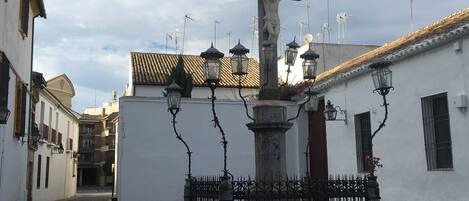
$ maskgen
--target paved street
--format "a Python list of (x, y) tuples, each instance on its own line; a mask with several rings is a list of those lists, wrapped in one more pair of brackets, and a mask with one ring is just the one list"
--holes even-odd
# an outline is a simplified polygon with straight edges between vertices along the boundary
[(109, 201), (111, 198), (111, 193), (109, 192), (90, 192), (86, 191), (88, 192), (78, 192), (76, 196), (72, 198), (63, 201)]

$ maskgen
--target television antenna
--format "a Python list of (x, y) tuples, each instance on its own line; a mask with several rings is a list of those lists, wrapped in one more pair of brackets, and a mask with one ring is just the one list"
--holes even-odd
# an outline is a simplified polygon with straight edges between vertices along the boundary
[(351, 15), (348, 14), (344, 12), (343, 12), (336, 14), (336, 18), (338, 25), (338, 42), (339, 44), (344, 42), (346, 33), (346, 30), (347, 26), (346, 26), (348, 19)]
[(192, 18), (191, 14), (185, 14), (184, 20), (183, 33), (182, 51), (181, 52), (183, 55), (185, 46), (186, 31), (186, 27), (187, 21), (195, 21), (193, 17)]

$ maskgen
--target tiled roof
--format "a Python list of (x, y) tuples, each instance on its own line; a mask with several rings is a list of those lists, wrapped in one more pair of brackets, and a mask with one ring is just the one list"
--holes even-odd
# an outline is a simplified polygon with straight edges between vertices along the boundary
[[(175, 54), (145, 53), (135, 52), (131, 52), (131, 57), (132, 79), (134, 85), (167, 85), (167, 78), (172, 68), (176, 66), (179, 55)], [(192, 73), (194, 86), (203, 86), (204, 80), (203, 64), (205, 60), (199, 56), (191, 55), (183, 55), (185, 70)], [(231, 66), (229, 57), (221, 58), (222, 65), (222, 69), (220, 87), (236, 87), (238, 84), (238, 78), (231, 74)], [(253, 59), (249, 59), (248, 75), (243, 83), (242, 82), (243, 87), (252, 88), (258, 88), (260, 83), (259, 78), (259, 63)]]
[(469, 8), (466, 8), (443, 19), (435, 23), (429, 25), (419, 30), (409, 34), (366, 53), (345, 62), (317, 76), (317, 82), (325, 81), (336, 76), (341, 74), (352, 70), (368, 63), (372, 61), (373, 59), (387, 55), (411, 45), (436, 35), (448, 32), (465, 24), (469, 23)]

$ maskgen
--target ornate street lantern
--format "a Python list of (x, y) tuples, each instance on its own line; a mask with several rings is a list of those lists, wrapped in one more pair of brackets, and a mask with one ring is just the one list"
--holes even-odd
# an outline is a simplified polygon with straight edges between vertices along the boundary
[(309, 46), (309, 48), (304, 54), (300, 55), (300, 58), (304, 59), (303, 64), (303, 78), (308, 80), (312, 80), (316, 79), (317, 64), (317, 60), (319, 57), (319, 55), (312, 50), (312, 43), (310, 43)]
[(205, 82), (210, 84), (211, 83), (215, 83), (215, 84), (219, 83), (219, 82), (221, 78), (221, 63), (220, 59), (223, 58), (224, 54), (219, 51), (215, 48), (213, 46), (213, 42), (211, 46), (211, 47), (204, 52), (202, 52), (200, 56), (205, 59), (204, 68), (205, 78)]
[(330, 100), (329, 101), (328, 99), (327, 104), (325, 107), (324, 114), (327, 121), (332, 121), (336, 120), (337, 114), (337, 109), (335, 109), (333, 104), (332, 104)]
[(38, 143), (41, 137), (39, 131), (38, 125), (35, 123), (34, 122), (33, 130), (31, 134), (31, 139), (34, 144)]
[(232, 74), (242, 76), (240, 75), (244, 75), (248, 74), (248, 68), (249, 58), (245, 54), (249, 53), (249, 49), (245, 48), (239, 41), (237, 45), (228, 51), (233, 55), (231, 58), (231, 60)]
[(386, 59), (382, 58), (381, 58), (374, 60), (372, 64), (369, 65), (370, 68), (374, 69), (374, 71), (371, 75), (374, 83), (375, 88), (374, 91), (376, 91), (381, 95), (387, 95), (392, 88), (392, 71), (388, 68), (392, 63)]
[(4, 105), (5, 106), (0, 106), (0, 124), (6, 124), (8, 119), (10, 115), (10, 112), (6, 106)]
[(166, 88), (167, 96), (167, 98), (168, 110), (172, 112), (178, 112), (180, 109), (180, 103), (182, 95), (181, 93), (183, 89), (174, 81)]
[(62, 144), (63, 143), (60, 143), (58, 148), (58, 152), (59, 154), (63, 154), (64, 152), (64, 148)]
[(287, 45), (287, 49), (285, 51), (285, 65), (292, 66), (294, 66), (296, 59), (296, 58), (298, 54), (298, 50), (296, 50), (300, 47), (296, 42), (296, 36), (295, 39)]
[[(328, 100), (324, 111), (325, 119), (328, 121), (344, 121), (347, 126), (348, 121), (347, 120), (347, 112), (346, 110), (342, 110), (340, 106), (335, 106), (330, 102), (332, 101)], [(345, 117), (342, 119), (337, 119), (337, 113), (339, 112)]]

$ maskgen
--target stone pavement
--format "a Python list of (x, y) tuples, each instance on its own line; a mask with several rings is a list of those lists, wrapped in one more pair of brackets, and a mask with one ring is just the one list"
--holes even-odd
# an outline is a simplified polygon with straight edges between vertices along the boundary
[(107, 191), (88, 190), (84, 190), (86, 191), (79, 191), (74, 197), (64, 200), (60, 200), (63, 201), (110, 201), (111, 199), (111, 192)]

